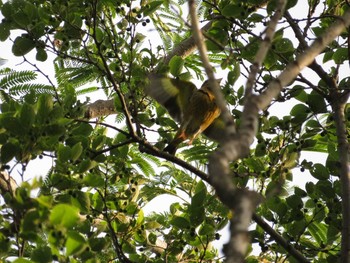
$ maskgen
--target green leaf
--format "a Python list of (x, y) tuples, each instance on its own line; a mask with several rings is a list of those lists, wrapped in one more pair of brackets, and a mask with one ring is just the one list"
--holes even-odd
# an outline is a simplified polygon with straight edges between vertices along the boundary
[(322, 244), (326, 244), (327, 242), (327, 227), (325, 224), (314, 222), (312, 222), (308, 227), (308, 229), (311, 235), (316, 241), (319, 245)]
[(13, 263), (34, 263), (30, 260), (28, 260), (23, 258), (19, 258), (15, 260), (14, 259)]
[(228, 75), (227, 80), (230, 85), (234, 85), (238, 78), (239, 78), (240, 74), (240, 67), (239, 63), (234, 63), (234, 65), (232, 66), (234, 66), (232, 71), (229, 71)]
[(35, 120), (35, 111), (33, 106), (27, 103), (24, 103), (22, 106), (20, 113), (20, 121), (23, 126), (23, 127), (27, 129), (31, 127)]
[[(207, 33), (210, 37), (210, 39), (206, 40), (206, 44), (209, 51), (215, 52), (219, 52), (222, 51), (224, 45), (225, 46), (228, 42), (228, 37), (226, 32), (225, 29), (216, 27), (212, 27)], [(216, 41), (209, 40), (212, 39)]]
[(282, 39), (278, 39), (273, 45), (275, 49), (274, 50), (278, 53), (282, 53), (293, 52), (294, 50), (293, 44), (292, 41), (286, 38), (280, 38)]
[(244, 10), (242, 6), (241, 5), (239, 6), (236, 4), (228, 4), (224, 6), (224, 7), (221, 11), (222, 15), (226, 16), (227, 17), (231, 17), (240, 18), (244, 12)]
[(170, 220), (170, 224), (171, 224), (180, 229), (188, 229), (190, 227), (190, 223), (186, 218), (179, 216), (175, 216)]
[(327, 180), (329, 177), (329, 173), (327, 168), (323, 165), (319, 163), (316, 163), (312, 168), (310, 171), (311, 175), (315, 178), (321, 180)]
[(303, 203), (301, 197), (296, 195), (292, 195), (288, 197), (287, 196), (286, 201), (287, 205), (293, 209), (299, 210), (303, 207)]
[(11, 24), (6, 22), (2, 22), (1, 24), (0, 22), (0, 41), (6, 41), (10, 35)]
[(71, 133), (74, 135), (81, 135), (87, 137), (90, 135), (93, 130), (92, 126), (90, 124), (86, 123), (80, 123), (78, 126), (73, 129), (72, 129)]
[(294, 98), (300, 101), (305, 103), (306, 102), (308, 98), (308, 94), (305, 91), (305, 87), (300, 85), (295, 85), (290, 92), (290, 95)]
[(306, 102), (310, 107), (313, 112), (318, 114), (321, 113), (326, 113), (327, 111), (327, 106), (324, 97), (317, 93), (313, 91), (308, 95), (307, 102)]
[(87, 159), (83, 160), (79, 165), (78, 170), (79, 173), (83, 173), (95, 167), (97, 164), (96, 162), (89, 159)]
[(330, 181), (326, 180), (321, 180), (317, 182), (315, 186), (317, 193), (325, 199), (333, 199), (336, 195), (335, 196), (335, 191), (334, 187)]
[(84, 251), (87, 245), (85, 240), (83, 236), (79, 233), (75, 231), (69, 231), (68, 234), (67, 240), (65, 245), (66, 247), (66, 253), (69, 257), (71, 255), (78, 254)]
[(152, 14), (154, 12), (162, 5), (164, 1), (153, 1), (149, 3), (146, 6), (145, 10), (143, 10), (143, 14), (144, 16), (148, 16)]
[(300, 123), (304, 121), (307, 117), (310, 111), (310, 109), (306, 106), (303, 104), (297, 104), (291, 109), (290, 113), (294, 118), (291, 120), (295, 123)]
[(75, 226), (78, 222), (79, 218), (79, 211), (77, 208), (67, 204), (57, 204), (52, 210), (50, 216), (50, 222), (54, 225), (59, 225), (63, 226), (67, 228), (71, 228)]
[(101, 175), (92, 173), (88, 173), (84, 178), (83, 180), (86, 185), (92, 187), (103, 187), (105, 183), (103, 177), (102, 179)]
[(42, 246), (44, 247), (39, 247), (33, 250), (31, 254), (31, 260), (35, 261), (33, 262), (43, 263), (52, 262), (52, 253), (50, 247), (46, 246)]
[(82, 143), (80, 142), (77, 143), (72, 147), (70, 152), (71, 156), (72, 157), (70, 157), (72, 161), (76, 161), (81, 155), (83, 151)]
[(47, 94), (43, 94), (41, 95), (40, 96), (37, 105), (37, 121), (40, 123), (45, 123), (47, 120), (49, 113), (52, 111), (53, 107), (53, 101), (51, 95)]
[(89, 240), (88, 241), (90, 246), (93, 251), (99, 252), (106, 246), (107, 242), (106, 243), (106, 238), (89, 238)]
[(8, 19), (11, 19), (13, 15), (13, 10), (14, 12), (12, 5), (12, 3), (8, 2), (6, 2), (6, 4), (5, 2), (1, 8), (1, 12), (4, 17)]
[(196, 187), (195, 191), (195, 195), (192, 197), (191, 202), (191, 207), (195, 207), (194, 208), (203, 206), (206, 199), (207, 191), (205, 184), (201, 181), (199, 181)]
[(285, 215), (285, 214), (288, 210), (288, 207), (284, 201), (280, 198), (275, 196), (268, 199), (266, 203), (268, 208), (272, 211), (277, 213), (281, 217)]
[(158, 238), (157, 235), (153, 234), (155, 233), (150, 233), (148, 236), (148, 240), (151, 244), (155, 245)]
[(0, 115), (0, 122), (3, 127), (4, 128), (6, 129), (8, 133), (12, 133), (13, 135), (22, 136), (26, 134), (26, 131), (22, 125), (21, 120), (18, 118), (5, 114), (4, 115)]
[(105, 36), (104, 35), (104, 31), (98, 27), (97, 27), (95, 31), (95, 34), (97, 42), (100, 43), (102, 42)]
[(214, 235), (216, 230), (214, 226), (210, 224), (203, 224), (205, 225), (201, 226), (198, 232), (199, 235), (206, 236)]
[(300, 196), (302, 198), (307, 196), (307, 193), (302, 189), (298, 187), (295, 187), (294, 190), (295, 195)]
[(183, 69), (184, 64), (184, 60), (179, 56), (173, 56), (169, 63), (170, 72), (174, 77), (178, 77), (181, 73)]
[(28, 211), (25, 215), (22, 224), (23, 232), (28, 232), (35, 231), (36, 229), (36, 223), (39, 222), (40, 218), (39, 212), (36, 210), (30, 210), (32, 211)]
[(71, 150), (69, 146), (66, 146), (62, 144), (60, 144), (57, 151), (58, 160), (63, 163), (65, 163), (69, 161), (71, 157)]
[(36, 60), (38, 61), (45, 62), (47, 60), (48, 56), (46, 51), (44, 50), (46, 49), (41, 48), (37, 48)]
[(0, 160), (3, 164), (7, 163), (13, 159), (20, 151), (20, 147), (18, 145), (11, 142), (7, 142), (9, 143), (5, 143), (1, 148), (1, 152)]
[(12, 47), (12, 51), (15, 56), (23, 56), (25, 55), (32, 50), (35, 46), (35, 42), (27, 37), (22, 37), (20, 36), (16, 38)]
[(348, 56), (348, 48), (338, 48), (334, 53), (332, 57), (335, 63), (338, 64), (343, 64), (344, 61), (349, 59)]
[(90, 206), (90, 201), (89, 194), (85, 192), (76, 190), (78, 191), (76, 191), (73, 192), (73, 196), (71, 200), (72, 200), (72, 204), (76, 207), (78, 207), (81, 212), (85, 213), (89, 212)]

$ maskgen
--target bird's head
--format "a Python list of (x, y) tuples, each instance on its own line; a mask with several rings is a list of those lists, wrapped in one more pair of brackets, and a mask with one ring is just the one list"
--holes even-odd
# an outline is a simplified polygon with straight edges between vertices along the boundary
[[(201, 87), (201, 90), (211, 93), (212, 93), (212, 89), (210, 85), (209, 84), (209, 80), (207, 80), (204, 82), (203, 83)], [(221, 77), (220, 79), (216, 79), (216, 81), (220, 86), (220, 83), (222, 79)]]

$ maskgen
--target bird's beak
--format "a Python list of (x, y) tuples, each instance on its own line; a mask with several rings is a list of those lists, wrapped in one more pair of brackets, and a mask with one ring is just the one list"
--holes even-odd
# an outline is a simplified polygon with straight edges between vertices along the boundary
[(216, 79), (217, 83), (220, 84), (222, 80), (222, 78), (218, 78), (220, 79)]

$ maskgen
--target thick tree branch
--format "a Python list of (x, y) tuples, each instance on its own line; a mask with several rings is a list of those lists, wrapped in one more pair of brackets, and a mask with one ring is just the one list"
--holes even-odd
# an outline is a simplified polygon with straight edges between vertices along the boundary
[[(288, 11), (286, 11), (284, 16), (287, 20), (293, 31), (300, 44), (300, 46), (302, 50), (303, 51), (309, 48), (308, 44), (305, 39), (305, 38), (301, 32), (300, 28), (299, 28), (297, 23), (293, 20), (292, 16), (290, 15)], [(333, 87), (333, 88), (337, 86), (336, 81), (329, 76), (324, 70), (316, 61), (317, 60), (313, 60), (308, 67), (316, 73), (329, 87)], [(320, 90), (315, 90), (318, 91)], [(326, 94), (321, 94), (324, 95)]]
[[(209, 173), (213, 176), (212, 181), (217, 191), (220, 191), (221, 199), (226, 201), (225, 204), (230, 204), (236, 214), (231, 221), (231, 237), (226, 249), (227, 262), (243, 262), (247, 248), (250, 242), (245, 232), (246, 232), (250, 224), (254, 210), (261, 200), (258, 194), (254, 192), (249, 192), (246, 190), (236, 190), (235, 198), (229, 201), (230, 191), (235, 189), (229, 174), (229, 163), (237, 159), (246, 155), (249, 151), (250, 144), (252, 143), (258, 128), (258, 110), (255, 104), (251, 107), (255, 115), (248, 116), (242, 115), (242, 125), (237, 134), (233, 139), (220, 149), (210, 158), (209, 167)], [(246, 103), (250, 100), (256, 76), (271, 44), (276, 26), (284, 10), (285, 1), (279, 1), (278, 7), (267, 28), (265, 38), (258, 52), (251, 69), (246, 88)]]
[[(190, 55), (195, 51), (197, 47), (195, 41), (194, 36), (192, 36), (187, 39), (183, 41), (179, 44), (164, 58), (163, 63), (166, 65), (168, 65), (172, 57), (177, 56), (181, 56), (179, 57), (185, 58)], [(206, 25), (202, 27), (201, 31), (206, 31), (211, 27), (213, 22), (211, 21), (206, 24)]]
[(96, 118), (98, 117), (111, 115), (116, 113), (116, 111), (113, 98), (109, 100), (98, 100), (92, 103), (87, 105), (86, 108), (84, 115), (84, 118), (89, 119)]
[(3, 196), (5, 193), (9, 193), (12, 196), (17, 188), (18, 186), (15, 180), (9, 175), (7, 171), (3, 170), (4, 171), (0, 171), (0, 190)]
[(341, 255), (341, 262), (346, 263), (350, 263), (350, 227), (349, 223), (350, 219), (350, 164), (349, 143), (347, 137), (347, 132), (345, 112), (345, 106), (350, 95), (350, 91), (346, 90), (342, 92), (339, 90), (331, 90), (331, 104), (334, 114), (334, 118), (336, 129), (337, 138), (338, 146), (338, 151), (340, 167), (340, 178), (342, 189), (342, 228)]
[(278, 78), (270, 83), (268, 87), (260, 96), (256, 96), (254, 100), (255, 100), (258, 110), (263, 110), (269, 105), (273, 98), (277, 97), (281, 90), (286, 86), (293, 81), (300, 71), (313, 62), (316, 56), (320, 54), (329, 43), (335, 38), (341, 34), (344, 29), (350, 25), (350, 10), (348, 10), (343, 17), (339, 17), (337, 21), (331, 26), (327, 30), (323, 35), (315, 40), (312, 44), (305, 52), (301, 53), (297, 56), (295, 61), (287, 65), (286, 69), (280, 74)]

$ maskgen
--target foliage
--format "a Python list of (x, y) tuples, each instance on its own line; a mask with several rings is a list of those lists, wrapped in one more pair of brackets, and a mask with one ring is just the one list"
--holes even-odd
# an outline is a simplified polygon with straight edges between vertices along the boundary
[[(158, 104), (145, 96), (143, 89), (147, 84), (147, 74), (161, 63), (165, 56), (190, 35), (185, 11), (186, 1), (34, 0), (13, 0), (0, 4), (0, 8), (3, 18), (0, 24), (0, 41), (13, 40), (12, 51), (15, 56), (23, 57), (26, 65), (34, 66), (34, 70), (1, 69), (0, 74), (1, 113), (0, 118), (0, 158), (2, 169), (12, 175), (18, 170), (22, 179), (30, 175), (32, 180), (19, 181), (17, 189), (2, 192), (0, 220), (0, 259), (7, 262), (14, 257), (17, 262), (90, 262), (223, 262), (212, 242), (220, 239), (220, 232), (234, 215), (218, 200), (210, 185), (189, 172), (186, 166), (175, 166), (171, 161), (144, 151), (148, 144), (145, 139), (156, 140), (155, 146), (161, 149), (172, 137), (176, 124)], [(301, 73), (260, 116), (260, 128), (249, 156), (231, 164), (232, 178), (239, 187), (253, 187), (266, 199), (256, 212), (308, 259), (317, 262), (332, 262), (339, 258), (342, 219), (341, 212), (342, 199), (336, 129), (331, 108), (331, 90), (325, 79), (339, 79), (339, 90), (349, 89), (349, 77), (341, 73), (348, 58), (347, 34), (344, 33), (320, 54), (320, 72), (313, 80)], [(244, 90), (240, 84), (251, 64), (262, 40), (260, 34), (274, 10), (275, 1), (252, 0), (248, 1), (221, 0), (217, 1), (198, 1), (198, 13), (202, 21), (214, 22), (206, 33), (211, 62), (224, 76), (223, 93), (238, 126), (244, 98)], [(284, 19), (272, 42), (272, 47), (265, 60), (254, 91), (261, 94), (269, 82), (315, 37), (324, 32), (349, 6), (343, 1), (334, 0), (323, 3), (308, 1), (309, 16), (298, 20)], [(282, 246), (268, 235), (261, 226), (253, 224), (250, 232), (253, 244), (260, 246), (261, 254), (247, 254), (247, 262), (278, 261), (296, 262)], [(80, 102), (82, 93), (93, 97), (101, 90), (106, 99), (113, 99), (117, 113), (116, 124), (108, 124), (102, 116), (95, 121), (83, 118), (89, 102)], [(202, 136), (189, 148), (184, 143), (178, 157), (205, 172), (208, 156), (218, 145)], [(174, 55), (167, 70), (174, 76), (186, 80), (191, 78), (204, 80), (203, 69), (197, 53), (184, 58)], [(34, 178), (25, 168), (34, 161), (52, 162), (52, 167), (44, 177)], [(170, 206), (164, 212), (145, 214), (144, 207), (152, 201)], [(325, 162), (301, 158), (303, 152), (324, 153)], [(299, 27), (303, 21), (304, 39), (291, 39), (292, 30)], [(294, 106), (284, 114), (274, 113), (273, 108), (286, 106), (290, 101)], [(313, 178), (304, 185), (293, 185), (308, 171)], [(44, 61), (54, 69), (54, 76), (47, 77), (48, 71), (39, 69)], [(292, 7), (302, 1), (288, 1), (288, 11), (295, 12)], [(34, 53), (37, 64), (29, 62), (26, 57)], [(177, 197), (177, 201), (168, 205), (166, 201), (169, 196)], [(43, 84), (38, 75), (50, 79), (50, 84)], [(347, 104), (346, 113), (348, 125), (350, 112)], [(55, 55), (53, 63), (49, 57), (50, 53)]]

